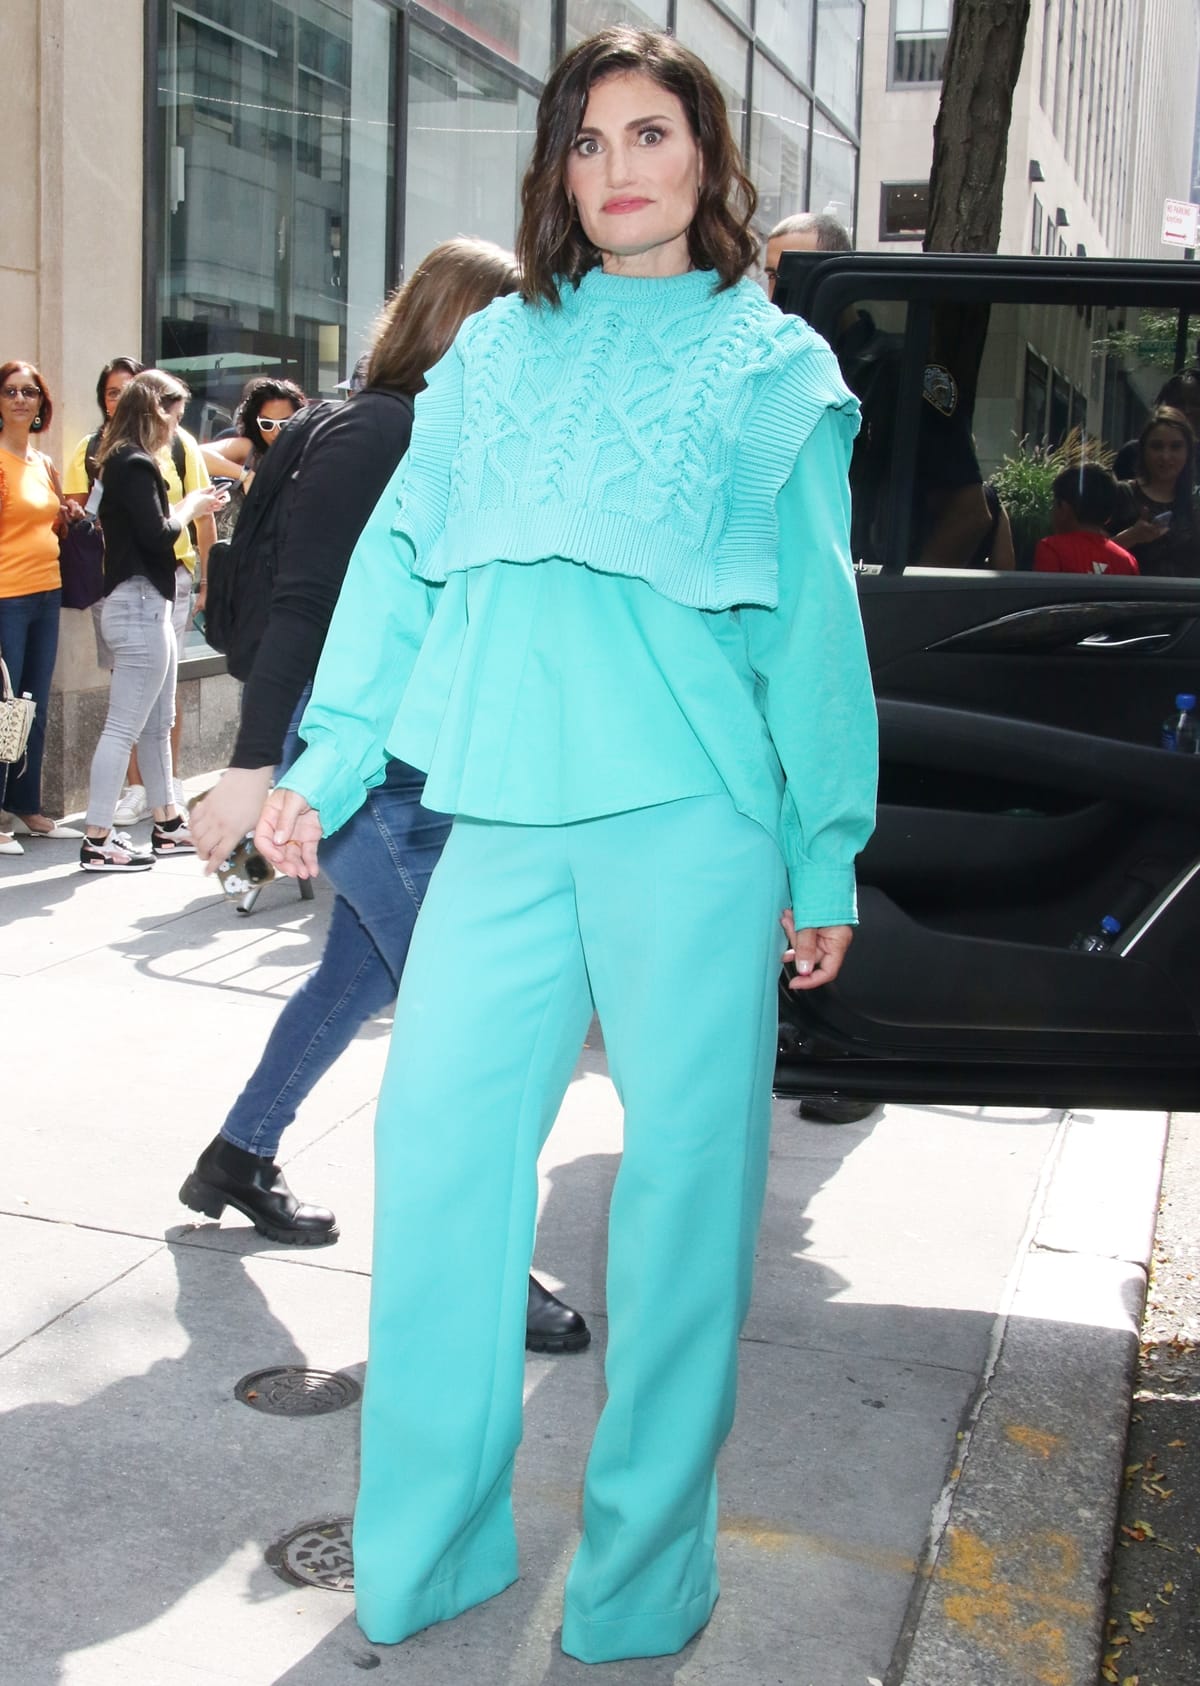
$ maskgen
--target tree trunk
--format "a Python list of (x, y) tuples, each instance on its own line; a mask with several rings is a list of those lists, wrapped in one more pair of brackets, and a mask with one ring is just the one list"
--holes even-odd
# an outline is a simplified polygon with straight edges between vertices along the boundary
[(999, 242), (1008, 137), (1015, 86), (1021, 66), (1030, 0), (955, 0), (944, 66), (940, 107), (934, 130), (934, 150), (930, 184), (930, 211), (924, 242), (925, 251), (964, 252), (996, 252)]

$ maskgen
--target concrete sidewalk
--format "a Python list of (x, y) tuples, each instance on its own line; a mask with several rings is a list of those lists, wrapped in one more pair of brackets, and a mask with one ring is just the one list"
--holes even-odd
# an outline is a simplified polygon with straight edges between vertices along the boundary
[(562, 1581), (576, 1538), (582, 1464), (604, 1390), (604, 1211), (620, 1148), (620, 1116), (599, 1046), (587, 1048), (545, 1154), (537, 1267), (592, 1323), (587, 1354), (528, 1362), (526, 1427), (516, 1486), (523, 1577), (499, 1599), (394, 1649), (367, 1644), (346, 1593), (287, 1584), (265, 1561), (268, 1549), (303, 1524), (348, 1517), (356, 1491), (357, 1409), (299, 1418), (262, 1415), (233, 1396), (239, 1378), (272, 1364), (363, 1374), (370, 1246), (370, 1129), (389, 1027), (372, 1024), (315, 1093), (284, 1144), (292, 1185), (338, 1211), (341, 1243), (312, 1253), (267, 1244), (233, 1213), (220, 1226), (195, 1221), (175, 1202), (179, 1184), (251, 1069), (280, 1004), (316, 959), (328, 911), (327, 886), (302, 905), (292, 885), (272, 884), (246, 920), (184, 859), (130, 877), (81, 875), (72, 844), (27, 841), (25, 857), (0, 861), (0, 1010), (8, 1067), (0, 1214), (5, 1290), (0, 1306), (0, 1487), (8, 1545), (0, 1575), (0, 1683), (83, 1686), (348, 1686), (365, 1670), (420, 1686), (554, 1686), (594, 1679), (713, 1686), (1095, 1686), (1112, 1524), (1165, 1134), (1163, 1115), (888, 1107), (860, 1126), (808, 1126), (780, 1101), (754, 1303), (744, 1336), (739, 1418), (722, 1459), (721, 1599), (709, 1628), (679, 1657), (588, 1669), (558, 1651)]

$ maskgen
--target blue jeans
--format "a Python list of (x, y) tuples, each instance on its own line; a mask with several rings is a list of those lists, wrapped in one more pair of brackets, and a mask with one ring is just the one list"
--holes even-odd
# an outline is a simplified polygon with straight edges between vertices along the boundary
[(0, 807), (21, 815), (41, 814), (41, 782), (50, 688), (59, 640), (61, 589), (0, 599), (0, 649), (16, 696), (28, 691), (34, 700), (36, 711), (23, 764), (0, 764)]
[(274, 1158), (281, 1137), (303, 1099), (348, 1046), (363, 1023), (395, 1001), (419, 907), (451, 827), (451, 819), (420, 807), (425, 775), (401, 762), (389, 761), (385, 782), (370, 793), (364, 805), (343, 828), (321, 843), (320, 859), (336, 892), (326, 944), (317, 968), (284, 1006), (257, 1067), (222, 1125), (220, 1135), (235, 1145), (261, 1157)]
[(174, 716), (178, 653), (172, 622), (174, 596), (169, 601), (143, 576), (135, 576), (118, 584), (105, 599), (101, 617), (102, 633), (114, 657), (107, 717), (91, 763), (86, 821), (89, 826), (106, 829), (112, 825), (132, 747), (139, 744), (139, 765), (149, 803), (157, 809), (173, 803), (170, 734)]

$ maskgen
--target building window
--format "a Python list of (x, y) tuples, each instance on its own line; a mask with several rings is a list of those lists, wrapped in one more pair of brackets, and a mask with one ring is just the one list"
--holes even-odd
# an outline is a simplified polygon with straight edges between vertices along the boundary
[(1043, 211), (1040, 199), (1035, 194), (1033, 202), (1030, 251), (1035, 255), (1040, 255), (1042, 247)]
[(517, 220), (519, 184), (534, 136), (536, 99), (514, 79), (450, 39), (412, 24), (409, 38), (407, 143), (404, 224), (404, 268), (407, 275), (436, 244), (466, 229), (474, 236), (510, 246)]
[(230, 421), (248, 375), (272, 374), (295, 379), (311, 396), (331, 395), (349, 369), (393, 276), (396, 13), (376, 0), (360, 0), (353, 8), (280, 6), (237, 9), (238, 29), (228, 27), (229, 6), (218, 0), (161, 0), (158, 13), (157, 145), (162, 167), (154, 183), (158, 243), (151, 341), (157, 362), (180, 375), (193, 389), (186, 425), (205, 439)]
[(736, 27), (703, 0), (676, 0), (675, 32), (679, 40), (703, 60), (715, 78), (725, 99), (734, 136), (742, 145), (747, 89), (748, 40)]
[(814, 211), (825, 211), (835, 216), (849, 230), (853, 230), (855, 218), (856, 152), (854, 146), (844, 134), (832, 127), (828, 119), (818, 111), (815, 115), (812, 149), (809, 208)]
[(665, 28), (668, 20), (668, 0), (651, 0), (648, 4), (636, 5), (624, 0), (607, 3), (603, 0), (566, 0), (565, 42), (569, 47), (611, 25), (622, 24), (660, 29)]
[(788, 67), (792, 74), (805, 81), (810, 82), (810, 62), (812, 46), (812, 18), (813, 0), (758, 0), (755, 15), (755, 28), (758, 36)]
[(442, 0), (425, 0), (425, 8), (454, 25), (464, 36), (537, 77), (548, 75), (552, 56), (552, 6), (549, 0), (457, 0), (451, 5)]
[(849, 125), (857, 126), (859, 119), (859, 74), (863, 20), (861, 0), (818, 0), (815, 69), (816, 86), (821, 97), (837, 118)]
[(917, 241), (923, 238), (927, 225), (929, 206), (929, 184), (925, 182), (882, 183), (879, 238), (884, 241)]
[(951, 14), (951, 0), (895, 0), (891, 80), (893, 84), (938, 83), (941, 79)]
[(755, 61), (751, 125), (751, 154), (754, 161), (754, 177), (759, 196), (759, 218), (768, 229), (784, 217), (805, 209), (808, 204), (808, 162), (812, 103), (763, 56)]

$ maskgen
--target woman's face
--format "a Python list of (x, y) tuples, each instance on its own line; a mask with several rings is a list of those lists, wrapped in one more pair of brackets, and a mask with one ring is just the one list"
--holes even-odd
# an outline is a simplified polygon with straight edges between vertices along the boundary
[(1185, 436), (1178, 428), (1167, 423), (1161, 423), (1150, 429), (1143, 442), (1143, 460), (1148, 477), (1159, 483), (1174, 482), (1186, 466), (1189, 454), (1189, 447)]
[(18, 430), (29, 429), (39, 413), (42, 397), (38, 383), (28, 366), (19, 365), (5, 378), (0, 394), (0, 427)]
[(133, 380), (134, 376), (129, 370), (118, 369), (112, 371), (106, 379), (104, 391), (104, 406), (107, 417), (111, 418), (121, 395), (126, 386)]
[(291, 419), (295, 412), (296, 407), (289, 399), (268, 399), (262, 406), (257, 419), (257, 424), (264, 443), (269, 448), (279, 436), (281, 425)]
[(600, 250), (605, 271), (633, 276), (660, 277), (683, 273), (691, 267), (686, 235), (696, 213), (701, 180), (700, 151), (680, 99), (642, 72), (608, 76), (591, 88), (579, 134), (567, 159), (564, 184), (587, 238)]

